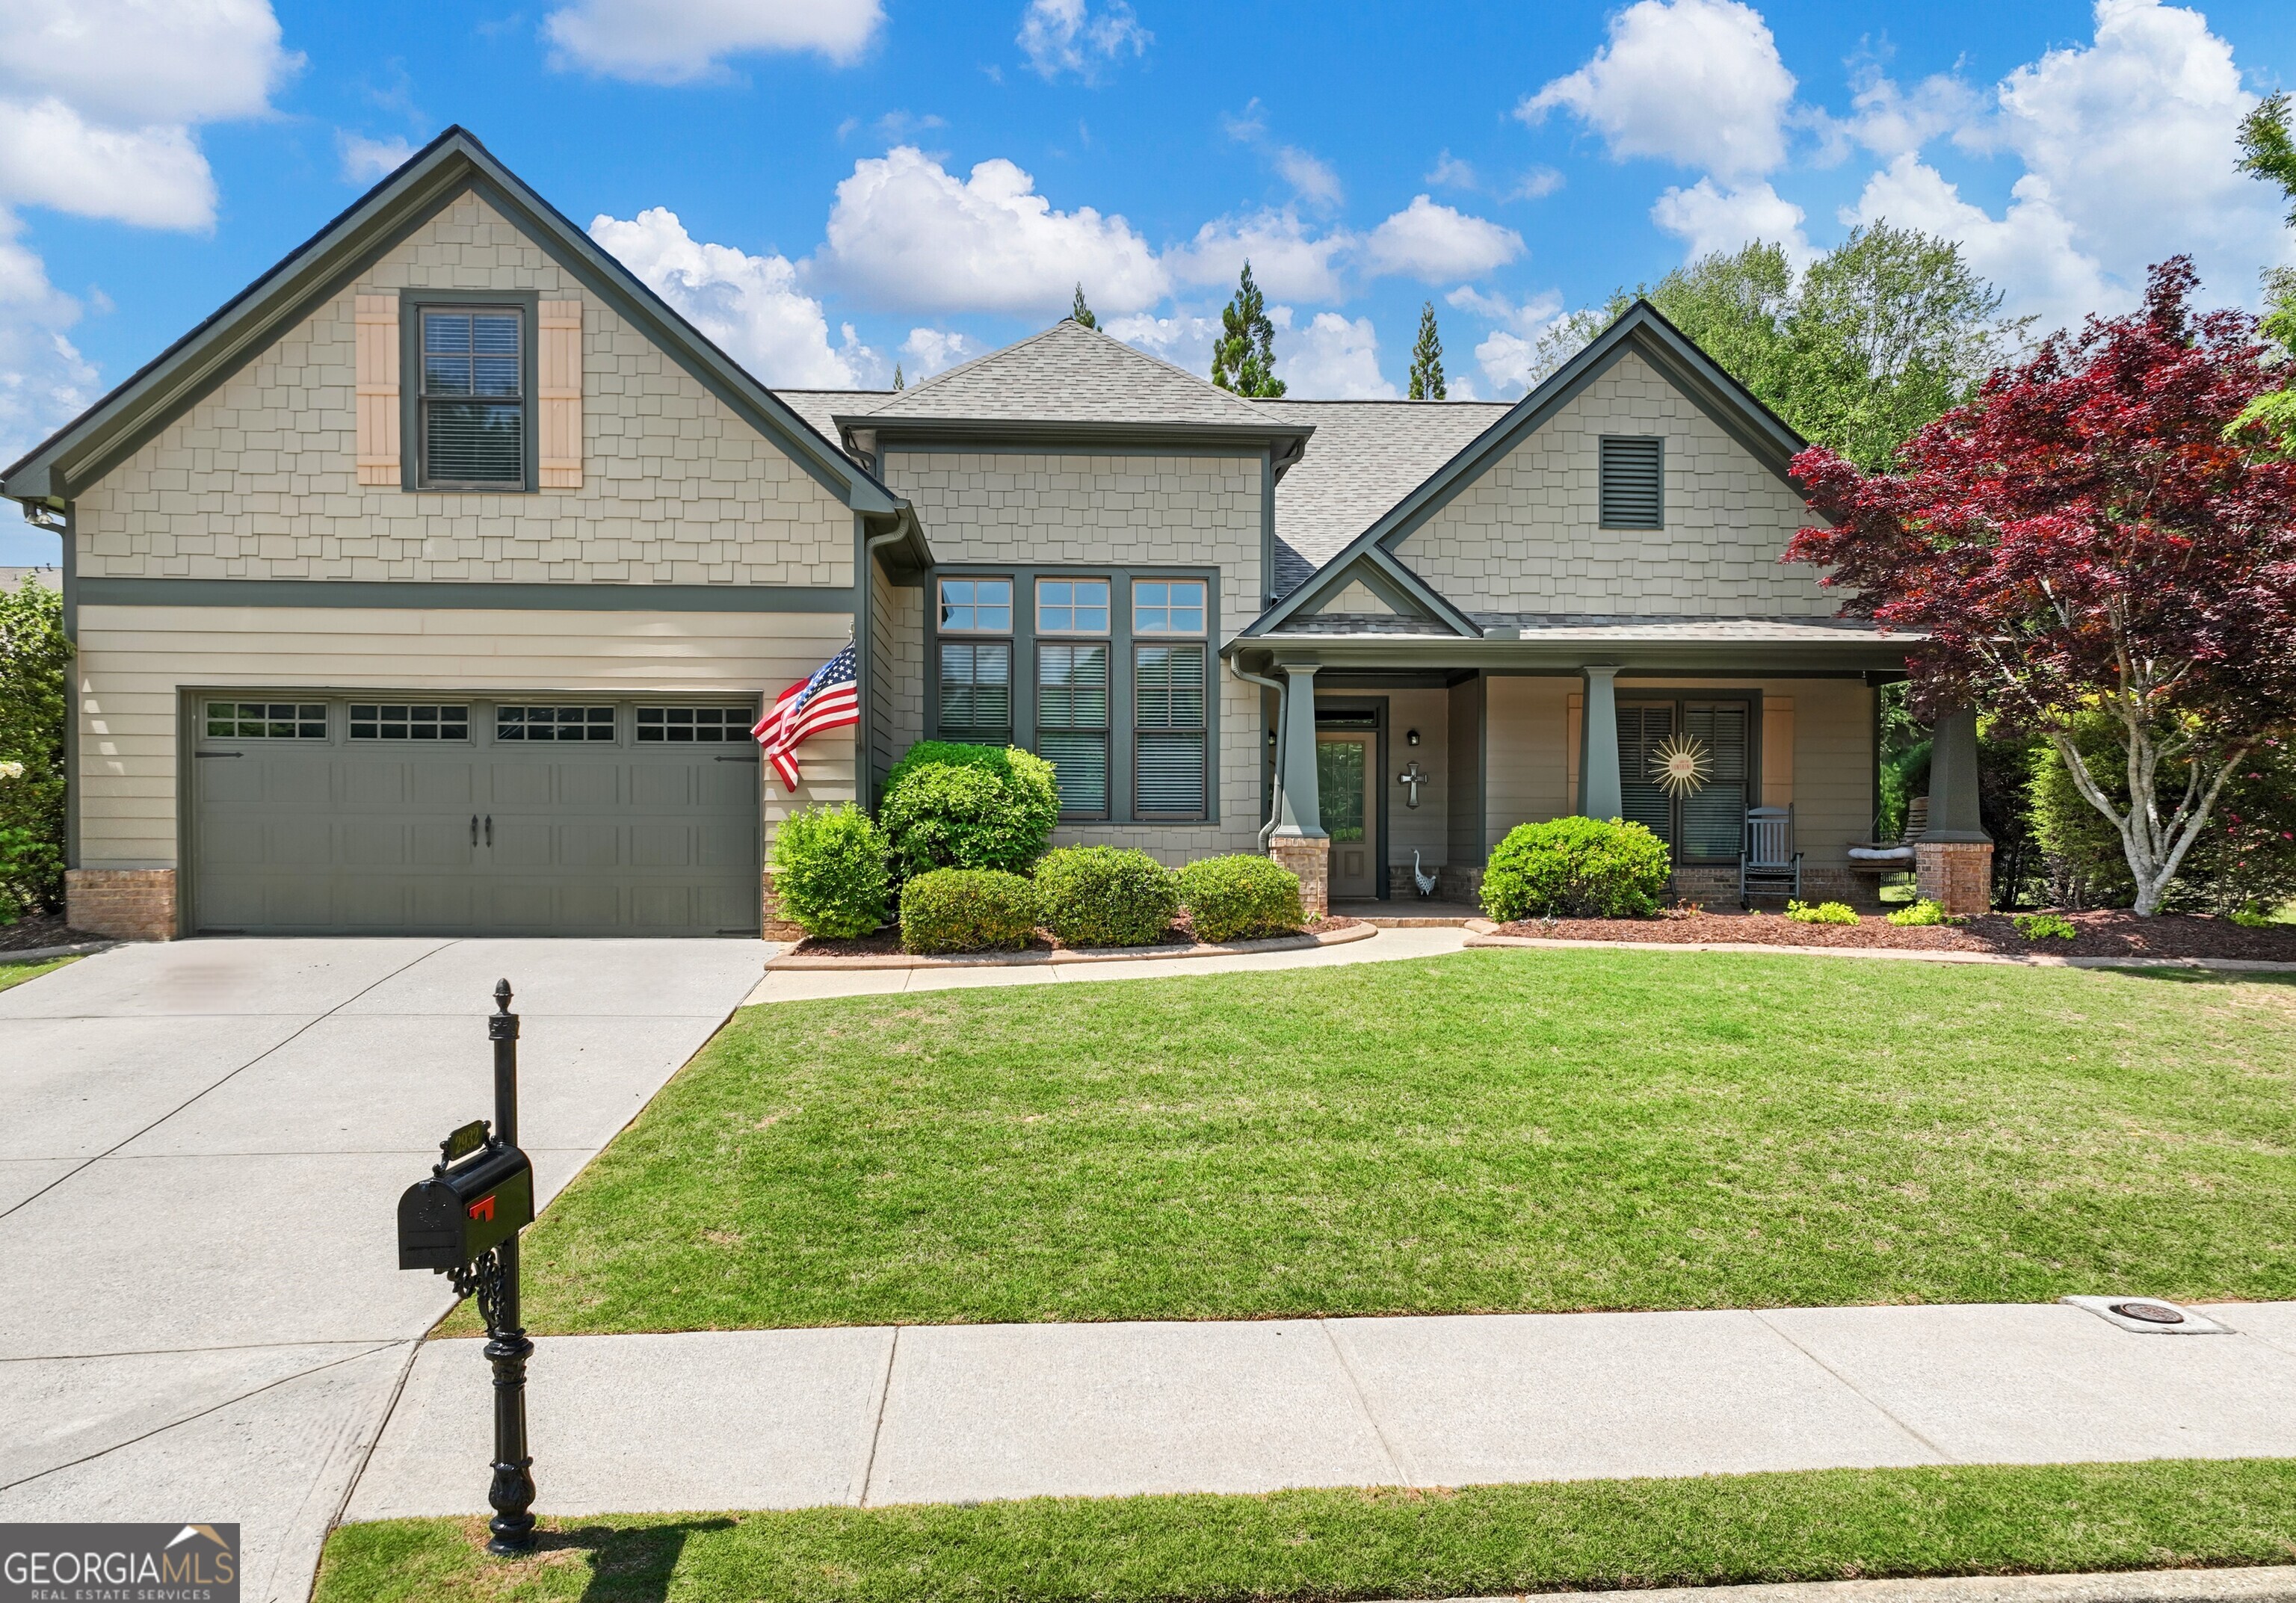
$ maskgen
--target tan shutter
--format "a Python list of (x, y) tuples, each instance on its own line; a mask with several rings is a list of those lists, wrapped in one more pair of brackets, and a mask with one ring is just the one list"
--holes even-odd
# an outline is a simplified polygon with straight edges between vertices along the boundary
[(1767, 806), (1790, 806), (1794, 801), (1795, 704), (1792, 698), (1764, 697), (1762, 705), (1761, 765), (1761, 805)]
[(355, 369), (356, 444), (357, 482), (364, 486), (394, 486), (401, 484), (398, 299), (395, 295), (361, 296), (355, 302)]
[(1584, 693), (1575, 692), (1567, 697), (1565, 753), (1566, 781), (1566, 811), (1575, 815), (1579, 805), (1579, 775), (1584, 715)]
[(582, 486), (582, 305), (581, 301), (543, 301), (538, 305), (539, 487), (544, 489), (577, 489)]

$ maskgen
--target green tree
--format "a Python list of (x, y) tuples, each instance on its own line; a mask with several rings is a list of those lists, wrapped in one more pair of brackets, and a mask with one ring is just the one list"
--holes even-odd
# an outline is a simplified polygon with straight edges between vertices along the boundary
[(2291, 95), (2284, 91), (2265, 98), (2243, 120), (2239, 135), (2243, 155), (2237, 169), (2280, 185), (2290, 200), (2289, 226), (2296, 228), (2296, 135), (2291, 133)]
[[(1785, 323), (1793, 306), (1793, 273), (1781, 246), (1755, 240), (1732, 253), (1715, 252), (1669, 272), (1655, 284), (1636, 291), (1731, 374), (1774, 407), (1782, 385)], [(1612, 317), (1625, 311), (1634, 298), (1620, 290), (1607, 309)]]
[(1079, 281), (1076, 285), (1070, 317), (1083, 327), (1096, 330), (1100, 327), (1096, 317), (1087, 304)]
[(12, 922), (24, 911), (54, 911), (62, 907), (65, 830), (65, 768), (66, 667), (72, 650), (64, 634), (61, 593), (27, 577), (14, 592), (0, 590), (0, 923)]
[[(2296, 229), (2296, 134), (2291, 134), (2291, 95), (2284, 92), (2265, 98), (2243, 121), (2239, 134), (2243, 155), (2237, 169), (2278, 185), (2290, 201), (2289, 225)], [(2296, 365), (2291, 365), (2292, 381), (2276, 392), (2258, 397), (2234, 424), (2236, 429), (2254, 429), (2267, 450), (2280, 456), (2296, 456)], [(2290, 364), (2296, 364), (2296, 268), (2282, 266), (2266, 270), (2263, 333), (2280, 346)]]
[(1414, 401), (1447, 399), (1447, 394), (1442, 360), (1442, 347), (1431, 301), (1424, 302), (1409, 373), (1408, 398)]
[(901, 365), (898, 362), (891, 387), (894, 391), (898, 392), (905, 389), (905, 375)]
[(1223, 332), (1214, 345), (1210, 375), (1214, 384), (1249, 398), (1282, 397), (1287, 387), (1274, 374), (1273, 325), (1266, 312), (1263, 295), (1253, 279), (1248, 259), (1242, 266), (1237, 291), (1222, 312)]

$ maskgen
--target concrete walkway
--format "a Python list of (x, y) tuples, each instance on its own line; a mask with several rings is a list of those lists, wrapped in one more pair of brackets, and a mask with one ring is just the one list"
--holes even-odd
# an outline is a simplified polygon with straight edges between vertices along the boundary
[(491, 1111), (491, 1055), (481, 1020), (496, 978), (510, 977), (524, 1023), (522, 1120), (544, 1196), (555, 1192), (712, 1033), (754, 984), (773, 948), (761, 942), (419, 940), (201, 941), (115, 948), (0, 994), (0, 1520), (224, 1520), (242, 1523), (246, 1599), (302, 1599), (323, 1540), (384, 1419), (420, 1337), (451, 1303), (440, 1279), (396, 1270), (394, 1208), (399, 1190), (425, 1174), (447, 1130)]
[[(1308, 1485), (1427, 1485), (1902, 1465), (2296, 1455), (2296, 1303), (2212, 1307), (2234, 1334), (2134, 1334), (2071, 1305), (1961, 1306), (1215, 1322), (850, 1329), (542, 1338), (529, 1399), (542, 1513), (562, 1515), (1191, 1492), (1251, 1493)], [(488, 1369), (474, 1341), (428, 1343), (347, 1510), (350, 1519), (485, 1511)]]

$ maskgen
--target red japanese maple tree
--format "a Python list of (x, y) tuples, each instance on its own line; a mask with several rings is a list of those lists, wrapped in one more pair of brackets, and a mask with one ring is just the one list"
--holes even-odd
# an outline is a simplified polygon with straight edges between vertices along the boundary
[[(1896, 473), (1867, 475), (1828, 448), (1808, 449), (1792, 465), (1810, 504), (1832, 526), (1799, 530), (1785, 557), (1831, 568), (1823, 583), (1854, 592), (1843, 612), (1923, 634), (1908, 656), (1917, 704), (1929, 713), (1978, 704), (2049, 740), (2081, 793), (2119, 831), (2136, 885), (2136, 912), (2154, 912), (2234, 767), (2260, 740), (2296, 729), (2296, 464), (2275, 458), (2263, 429), (2234, 424), (2250, 401), (2279, 383), (2248, 315), (2189, 309), (2195, 275), (2187, 258), (2153, 268), (2142, 310), (2046, 340), (2029, 361), (1989, 376), (1972, 400), (1925, 427), (1900, 449)], [(2122, 806), (2075, 745), (2076, 720), (2102, 713), (2126, 757), (2127, 804)]]

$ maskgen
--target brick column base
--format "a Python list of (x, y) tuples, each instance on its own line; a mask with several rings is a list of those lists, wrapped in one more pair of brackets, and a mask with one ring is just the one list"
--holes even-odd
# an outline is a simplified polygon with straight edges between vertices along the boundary
[(1279, 834), (1270, 838), (1269, 857), (1300, 878), (1302, 907), (1310, 921), (1319, 920), (1329, 913), (1328, 874), (1329, 838), (1321, 837), (1286, 836)]
[(176, 871), (170, 869), (141, 870), (68, 870), (65, 876), (67, 925), (73, 930), (119, 939), (166, 941), (176, 936)]
[(775, 941), (793, 942), (802, 939), (806, 934), (801, 926), (783, 917), (781, 906), (774, 889), (772, 871), (768, 869), (761, 873), (761, 938)]
[(1989, 842), (1918, 840), (1915, 843), (1916, 896), (1938, 902), (1950, 913), (1959, 916), (1977, 916), (1989, 912), (1992, 846)]

